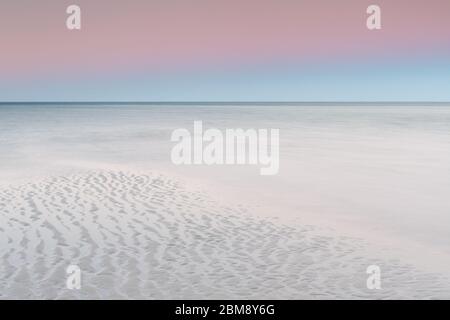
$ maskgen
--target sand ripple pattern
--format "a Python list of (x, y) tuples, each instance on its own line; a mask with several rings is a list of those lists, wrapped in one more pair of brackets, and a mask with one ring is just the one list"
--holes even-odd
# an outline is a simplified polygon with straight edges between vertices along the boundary
[[(123, 172), (89, 172), (0, 190), (0, 299), (81, 299), (127, 299), (132, 298), (155, 299), (247, 299), (384, 298), (450, 298), (450, 283), (439, 275), (419, 272), (412, 267), (399, 262), (364, 257), (364, 245), (354, 239), (321, 236), (310, 226), (285, 225), (274, 221), (252, 217), (244, 209), (219, 205), (202, 193), (191, 191), (176, 181), (160, 175), (142, 174)], [(366, 266), (377, 263), (383, 270), (383, 289), (377, 292), (366, 289)], [(82, 269), (82, 290), (67, 290), (66, 285), (66, 267), (74, 263)]]

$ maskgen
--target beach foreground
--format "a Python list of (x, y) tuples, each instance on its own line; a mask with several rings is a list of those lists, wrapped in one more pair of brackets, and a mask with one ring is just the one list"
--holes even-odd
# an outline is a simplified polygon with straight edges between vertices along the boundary
[[(101, 299), (119, 298), (172, 299), (281, 299), (356, 298), (450, 298), (448, 279), (435, 274), (420, 272), (413, 267), (394, 260), (387, 260), (385, 255), (367, 257), (365, 243), (359, 239), (324, 236), (311, 225), (289, 225), (273, 220), (253, 217), (243, 208), (225, 207), (214, 202), (208, 195), (185, 187), (177, 181), (159, 174), (112, 171), (99, 171), (59, 177), (0, 190), (0, 257), (0, 297), (6, 299), (78, 298)], [(365, 268), (375, 261), (383, 266), (383, 290), (367, 290)], [(67, 290), (66, 285), (66, 268), (73, 263), (82, 269), (82, 290)]]

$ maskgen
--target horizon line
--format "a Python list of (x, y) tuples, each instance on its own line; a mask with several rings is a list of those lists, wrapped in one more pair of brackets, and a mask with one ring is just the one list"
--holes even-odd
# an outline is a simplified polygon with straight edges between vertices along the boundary
[(263, 105), (271, 106), (269, 105), (314, 106), (353, 105), (371, 105), (375, 106), (390, 105), (419, 105), (450, 106), (450, 101), (108, 101), (103, 101), (0, 101), (0, 105), (33, 105), (42, 104), (53, 105), (57, 104), (76, 105), (99, 105), (103, 104), (124, 105), (201, 105)]

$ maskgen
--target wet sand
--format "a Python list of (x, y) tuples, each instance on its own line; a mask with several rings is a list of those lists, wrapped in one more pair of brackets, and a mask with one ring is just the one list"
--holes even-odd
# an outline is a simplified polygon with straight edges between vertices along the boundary
[[(286, 224), (279, 220), (254, 216), (245, 207), (221, 204), (207, 194), (185, 185), (176, 179), (153, 172), (139, 173), (120, 171), (93, 171), (85, 173), (55, 177), (31, 183), (0, 188), (0, 298), (7, 299), (108, 299), (112, 298), (123, 299), (137, 298), (150, 299), (309, 299), (360, 298), (364, 299), (385, 298), (450, 298), (449, 280), (441, 275), (420, 271), (381, 252), (377, 257), (370, 254), (364, 240), (345, 237), (329, 237), (312, 225)], [(382, 290), (368, 290), (366, 286), (366, 267), (375, 263), (382, 267)], [(82, 290), (67, 290), (65, 269), (71, 264), (77, 264), (82, 270)]]

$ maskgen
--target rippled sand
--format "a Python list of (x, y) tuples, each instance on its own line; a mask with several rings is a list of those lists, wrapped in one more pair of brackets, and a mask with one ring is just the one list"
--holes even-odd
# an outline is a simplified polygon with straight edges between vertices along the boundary
[[(365, 245), (357, 239), (322, 236), (313, 226), (283, 224), (274, 220), (258, 218), (246, 212), (245, 208), (219, 205), (205, 194), (189, 189), (175, 180), (159, 175), (119, 172), (96, 172), (55, 178), (20, 186), (0, 189), (0, 298), (12, 299), (19, 298), (94, 298), (195, 299), (250, 298), (259, 299), (372, 298), (450, 298), (449, 279), (427, 273), (422, 273), (412, 267), (396, 261), (367, 256)], [(367, 290), (365, 269), (375, 261), (382, 267), (382, 290)], [(67, 290), (66, 285), (66, 267), (71, 264), (79, 265), (82, 271), (82, 290)]]

